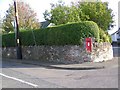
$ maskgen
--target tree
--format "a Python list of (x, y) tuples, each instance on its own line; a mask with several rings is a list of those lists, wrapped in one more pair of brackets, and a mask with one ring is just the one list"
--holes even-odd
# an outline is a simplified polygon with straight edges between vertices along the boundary
[(0, 35), (2, 32), (2, 23), (1, 14), (0, 17)]
[(44, 14), (45, 21), (46, 20), (51, 21), (49, 22), (56, 24), (54, 25), (65, 24), (69, 22), (75, 22), (84, 21), (89, 18), (88, 17), (88, 16), (82, 13), (81, 9), (73, 5), (72, 4), (69, 8), (69, 6), (65, 6), (65, 3), (61, 1), (57, 2), (59, 3), (53, 4), (52, 2), (51, 7), (51, 11), (49, 12), (46, 10)]
[(114, 22), (113, 19), (114, 15), (112, 14), (112, 10), (108, 8), (108, 3), (106, 2), (78, 2), (78, 5), (81, 9), (84, 14), (89, 16), (89, 19), (88, 20), (96, 22), (100, 28), (101, 28), (105, 31), (106, 31), (110, 28), (113, 27), (112, 23)]
[[(29, 5), (19, 0), (17, 3), (18, 8), (18, 12), (19, 24), (19, 28), (22, 29), (28, 30), (29, 29), (33, 29), (40, 28), (40, 23), (39, 23), (37, 18), (36, 17), (36, 13), (31, 9)], [(15, 14), (14, 10), (14, 6), (12, 3), (7, 11), (6, 10), (6, 15), (3, 20), (2, 28), (7, 32), (13, 31), (14, 29), (12, 23), (13, 21), (14, 23), (14, 16), (15, 16), (14, 12)]]
[(79, 2), (81, 1), (75, 2), (77, 3), (72, 2), (71, 6), (66, 6), (63, 2), (59, 2), (56, 4), (51, 4), (51, 10), (50, 12), (46, 11), (45, 10), (44, 16), (45, 20), (49, 20), (50, 22), (56, 24), (54, 25), (65, 24), (69, 22), (73, 22), (88, 21), (93, 21), (97, 23), (99, 27), (103, 29), (105, 31), (106, 31), (112, 27), (114, 26), (113, 23), (114, 22), (113, 19), (114, 15), (112, 14), (112, 10), (108, 8), (108, 3), (104, 2), (86, 2), (83, 0), (85, 2)]

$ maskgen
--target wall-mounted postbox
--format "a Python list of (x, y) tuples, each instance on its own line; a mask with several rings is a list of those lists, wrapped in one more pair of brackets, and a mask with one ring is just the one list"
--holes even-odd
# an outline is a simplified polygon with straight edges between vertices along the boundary
[(87, 38), (85, 39), (86, 41), (86, 50), (89, 52), (93, 51), (92, 50), (92, 38)]

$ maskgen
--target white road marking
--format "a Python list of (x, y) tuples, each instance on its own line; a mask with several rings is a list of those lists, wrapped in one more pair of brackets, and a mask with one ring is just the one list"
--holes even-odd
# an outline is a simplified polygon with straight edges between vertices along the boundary
[(31, 82), (27, 82), (23, 80), (15, 78), (16, 77), (13, 77), (0, 73), (0, 75), (5, 77), (11, 79), (24, 83), (34, 87), (38, 87), (38, 85), (30, 83)]

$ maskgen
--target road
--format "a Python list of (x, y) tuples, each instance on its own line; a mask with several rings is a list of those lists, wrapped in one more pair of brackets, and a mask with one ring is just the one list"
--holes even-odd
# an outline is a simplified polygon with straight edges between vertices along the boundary
[[(49, 69), (45, 67), (40, 67), (40, 66), (24, 64), (12, 62), (6, 61), (3, 60), (2, 64), (2, 72), (0, 72), (0, 76), (2, 77), (2, 88), (118, 88), (118, 56), (115, 56), (113, 61), (108, 61), (113, 63), (106, 65), (109, 66), (103, 69), (84, 70), (71, 70)], [(114, 53), (117, 52), (116, 48), (113, 49), (115, 49)], [(116, 53), (115, 55), (117, 55)]]

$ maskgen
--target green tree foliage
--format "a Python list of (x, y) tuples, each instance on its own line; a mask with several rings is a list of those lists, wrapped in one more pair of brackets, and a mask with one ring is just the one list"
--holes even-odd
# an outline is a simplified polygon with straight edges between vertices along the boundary
[(112, 10), (108, 8), (108, 3), (106, 2), (78, 2), (79, 7), (81, 8), (83, 13), (86, 13), (84, 14), (89, 16), (89, 19), (88, 20), (96, 22), (100, 28), (101, 28), (105, 31), (106, 31), (112, 27), (113, 25), (112, 26), (113, 20), (114, 15), (112, 14)]
[(50, 22), (55, 24), (56, 25), (65, 24), (69, 22), (77, 22), (84, 21), (88, 19), (88, 16), (83, 13), (82, 13), (81, 9), (73, 5), (69, 6), (71, 7), (65, 5), (65, 3), (61, 1), (59, 1), (59, 2), (55, 4), (51, 4), (51, 11), (49, 12), (46, 10), (44, 14), (44, 16), (45, 20), (49, 20)]
[[(36, 17), (36, 13), (31, 9), (29, 5), (19, 0), (17, 3), (19, 20), (19, 28), (22, 29), (33, 29), (40, 28), (40, 25), (37, 18)], [(9, 7), (9, 8), (6, 12), (6, 16), (4, 17), (2, 27), (5, 31), (5, 32), (9, 32), (14, 30), (12, 23), (12, 21), (13, 23), (15, 19), (14, 18), (15, 14), (14, 10), (14, 6), (12, 3)]]
[(78, 1), (77, 3), (72, 3), (71, 6), (66, 6), (63, 2), (59, 2), (56, 4), (51, 4), (51, 11), (49, 12), (46, 10), (44, 14), (44, 17), (45, 19), (51, 21), (49, 22), (56, 24), (54, 25), (65, 24), (69, 22), (73, 22), (88, 21), (93, 21), (97, 23), (99, 27), (103, 29), (105, 31), (107, 30), (112, 26), (113, 20), (112, 20), (114, 15), (112, 14), (112, 10), (108, 8), (108, 3), (104, 2), (82, 2)]
[(100, 28), (99, 29), (99, 36), (100, 40), (98, 41), (103, 42), (108, 42), (112, 43), (112, 41), (111, 37), (108, 33), (108, 32), (105, 31)]
[(2, 23), (1, 14), (0, 17), (0, 35), (2, 32)]

